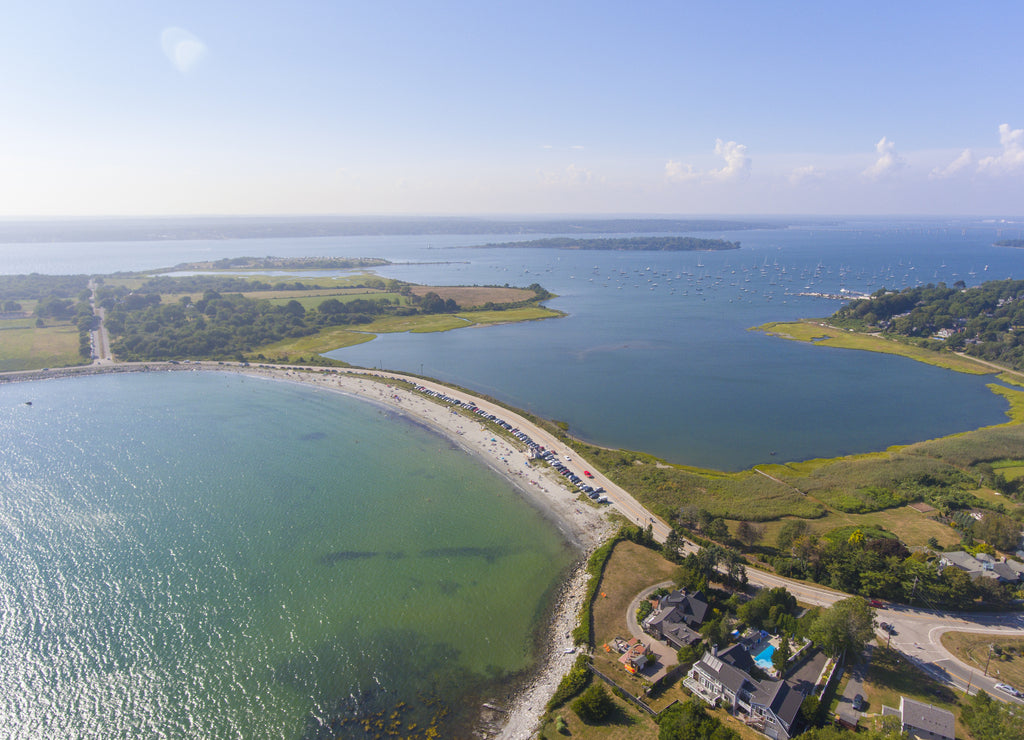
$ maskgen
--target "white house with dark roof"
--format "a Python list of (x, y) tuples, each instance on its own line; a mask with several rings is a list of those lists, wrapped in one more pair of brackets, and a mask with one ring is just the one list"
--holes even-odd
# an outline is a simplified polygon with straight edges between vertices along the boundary
[(697, 696), (713, 706), (724, 705), (731, 713), (746, 715), (745, 723), (774, 740), (788, 740), (793, 734), (805, 693), (786, 681), (753, 679), (747, 670), (753, 665), (749, 656), (738, 643), (720, 653), (715, 650), (707, 653), (692, 667), (684, 680), (684, 685)]
[(882, 710), (883, 716), (898, 716), (901, 724), (901, 729), (912, 737), (922, 740), (955, 740), (955, 721), (953, 713), (948, 710), (901, 696), (899, 709), (883, 705)]

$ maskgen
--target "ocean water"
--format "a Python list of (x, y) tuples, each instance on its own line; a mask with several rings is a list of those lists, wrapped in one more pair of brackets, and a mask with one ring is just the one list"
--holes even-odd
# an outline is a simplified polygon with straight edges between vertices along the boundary
[(535, 659), (534, 640), (552, 591), (576, 555), (549, 524), (499, 477), (434, 433), (370, 404), (308, 387), (223, 374), (178, 372), (110, 376), (0, 385), (0, 734), (10, 738), (149, 737), (267, 738), (372, 737), (386, 727), (436, 724), (442, 737), (464, 737), (482, 700), (500, 695)]

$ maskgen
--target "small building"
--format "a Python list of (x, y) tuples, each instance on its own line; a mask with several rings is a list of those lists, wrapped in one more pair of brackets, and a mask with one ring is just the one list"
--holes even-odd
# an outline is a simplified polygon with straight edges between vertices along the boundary
[(648, 664), (654, 655), (650, 648), (637, 638), (633, 638), (628, 641), (625, 651), (618, 660), (625, 670), (631, 674), (635, 674), (644, 669)]
[(955, 740), (955, 722), (953, 713), (948, 710), (901, 696), (899, 708), (882, 706), (882, 716), (898, 716), (901, 725), (901, 729), (912, 737), (922, 740)]

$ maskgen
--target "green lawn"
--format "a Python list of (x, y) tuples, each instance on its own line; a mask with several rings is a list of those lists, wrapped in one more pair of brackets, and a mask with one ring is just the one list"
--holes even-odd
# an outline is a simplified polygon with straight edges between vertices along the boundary
[(32, 318), (0, 321), (0, 372), (39, 369), (47, 367), (59, 367), (84, 364), (86, 360), (79, 355), (79, 333), (76, 327), (68, 322), (36, 329)]
[(782, 338), (834, 347), (900, 355), (922, 362), (960, 372), (981, 375), (995, 373), (993, 369), (963, 356), (931, 351), (913, 345), (884, 338), (878, 335), (859, 333), (836, 328), (825, 324), (822, 320), (807, 320), (796, 322), (772, 322), (754, 328)]

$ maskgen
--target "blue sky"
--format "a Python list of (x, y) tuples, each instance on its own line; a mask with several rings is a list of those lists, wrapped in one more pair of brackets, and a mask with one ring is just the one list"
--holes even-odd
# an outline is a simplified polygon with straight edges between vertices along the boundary
[(0, 35), (0, 215), (271, 214), (963, 214), (1024, 217), (1024, 2), (884, 2), (470, 2), (404, 0), (296, 2), (19, 0), (7, 8)]

